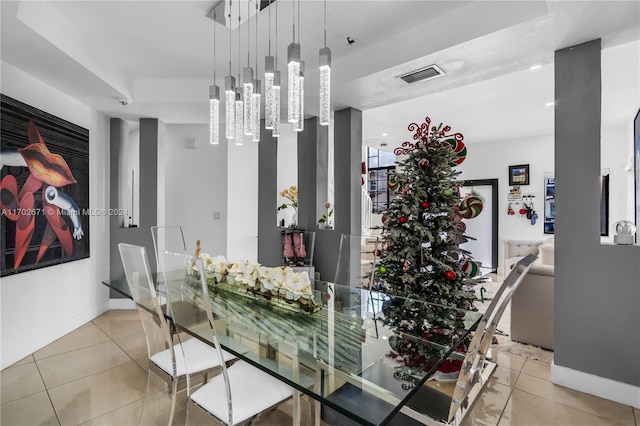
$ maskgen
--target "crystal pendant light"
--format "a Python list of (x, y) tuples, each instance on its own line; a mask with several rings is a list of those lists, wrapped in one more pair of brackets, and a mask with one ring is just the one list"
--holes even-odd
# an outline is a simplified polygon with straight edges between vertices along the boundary
[[(249, 9), (250, 5), (250, 1), (247, 1), (247, 66), (243, 71), (243, 102), (244, 108), (243, 123), (244, 135), (253, 135), (252, 122), (253, 124), (252, 116), (253, 94), (254, 87), (253, 84), (254, 80), (253, 75), (253, 70), (250, 66), (250, 29), (249, 20), (250, 14)], [(239, 29), (240, 27), (240, 18), (239, 20)], [(240, 41), (239, 43), (239, 52), (240, 50)]]
[[(231, 33), (231, 29), (229, 26), (229, 75), (225, 76), (225, 137), (230, 140), (235, 138), (234, 134), (236, 125), (235, 118), (235, 94), (236, 88), (235, 79), (232, 74), (231, 65), (232, 64), (231, 57), (231, 42), (232, 38)], [(229, 6), (229, 23), (231, 20), (231, 0)]]
[(299, 119), (294, 125), (294, 131), (299, 132), (304, 130), (304, 82), (305, 62), (301, 60), (300, 67), (299, 81), (298, 88), (299, 92), (298, 95), (299, 99), (298, 106), (298, 114)]
[(243, 110), (244, 112), (242, 97), (240, 93), (241, 89), (237, 89), (240, 91), (235, 94), (235, 145), (239, 146), (243, 145), (243, 138), (244, 136), (243, 131)]
[(260, 142), (260, 117), (261, 87), (261, 80), (254, 80), (254, 90), (252, 98), (252, 124), (253, 136), (252, 140), (256, 142)]
[(275, 71), (274, 76), (274, 90), (273, 101), (275, 106), (274, 113), (274, 120), (272, 134), (273, 137), (280, 137), (280, 131), (281, 115), (280, 111), (281, 89), (281, 76), (280, 71)]
[(226, 137), (228, 139), (234, 139), (235, 135), (236, 120), (235, 109), (235, 102), (236, 96), (235, 89), (235, 79), (232, 75), (225, 76), (225, 115)]
[(215, 85), (209, 86), (210, 96), (210, 106), (209, 110), (210, 114), (210, 144), (215, 145), (219, 144), (219, 87)]
[(330, 87), (331, 65), (331, 52), (326, 43), (326, 0), (324, 2), (324, 47), (319, 50), (319, 70), (320, 74), (319, 89), (319, 125), (330, 125)]
[(294, 17), (293, 32), (293, 42), (288, 47), (288, 58), (287, 62), (288, 66), (288, 122), (295, 123), (299, 120), (299, 107), (300, 100), (299, 96), (300, 92), (299, 86), (300, 64), (300, 45), (295, 42), (295, 1), (293, 4)]
[(275, 116), (275, 110), (273, 102), (273, 87), (275, 67), (275, 60), (271, 53), (271, 0), (269, 2), (269, 25), (268, 56), (265, 57), (265, 73), (264, 77), (265, 85), (265, 129), (273, 129), (273, 124)]
[(210, 129), (210, 144), (215, 145), (219, 144), (219, 109), (220, 91), (219, 87), (215, 85), (216, 75), (215, 68), (216, 70), (216, 46), (215, 29), (216, 25), (215, 18), (215, 12), (214, 14), (214, 19), (213, 44), (214, 49), (213, 62), (214, 62), (213, 67), (214, 68), (213, 77), (214, 84), (209, 87), (209, 97)]

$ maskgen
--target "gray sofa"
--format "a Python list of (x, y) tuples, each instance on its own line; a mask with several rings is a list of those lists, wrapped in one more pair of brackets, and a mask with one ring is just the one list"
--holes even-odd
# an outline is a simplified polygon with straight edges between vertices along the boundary
[(513, 296), (511, 302), (511, 321), (510, 328), (511, 340), (553, 350), (554, 304), (554, 265), (533, 265)]

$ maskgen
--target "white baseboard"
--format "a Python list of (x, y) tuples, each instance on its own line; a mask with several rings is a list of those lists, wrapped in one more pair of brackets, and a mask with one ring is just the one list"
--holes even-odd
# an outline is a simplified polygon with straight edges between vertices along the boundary
[(130, 299), (126, 298), (121, 298), (113, 299), (113, 298), (109, 300), (109, 309), (114, 310), (132, 309), (136, 309), (136, 307), (134, 301)]
[(561, 366), (556, 365), (552, 362), (551, 369), (551, 379), (553, 383), (620, 403), (640, 409), (640, 387), (628, 384)]

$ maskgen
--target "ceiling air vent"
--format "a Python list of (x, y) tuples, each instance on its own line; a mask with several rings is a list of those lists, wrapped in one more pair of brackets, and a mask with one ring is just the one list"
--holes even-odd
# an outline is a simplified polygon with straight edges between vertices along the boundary
[(434, 78), (446, 74), (436, 65), (430, 65), (430, 66), (399, 76), (402, 80), (409, 84), (428, 79)]

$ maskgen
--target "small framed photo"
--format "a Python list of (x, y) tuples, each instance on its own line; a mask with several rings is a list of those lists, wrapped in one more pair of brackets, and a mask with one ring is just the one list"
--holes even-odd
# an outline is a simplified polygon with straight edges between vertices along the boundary
[(529, 185), (529, 164), (521, 165), (509, 166), (509, 186), (520, 185)]

